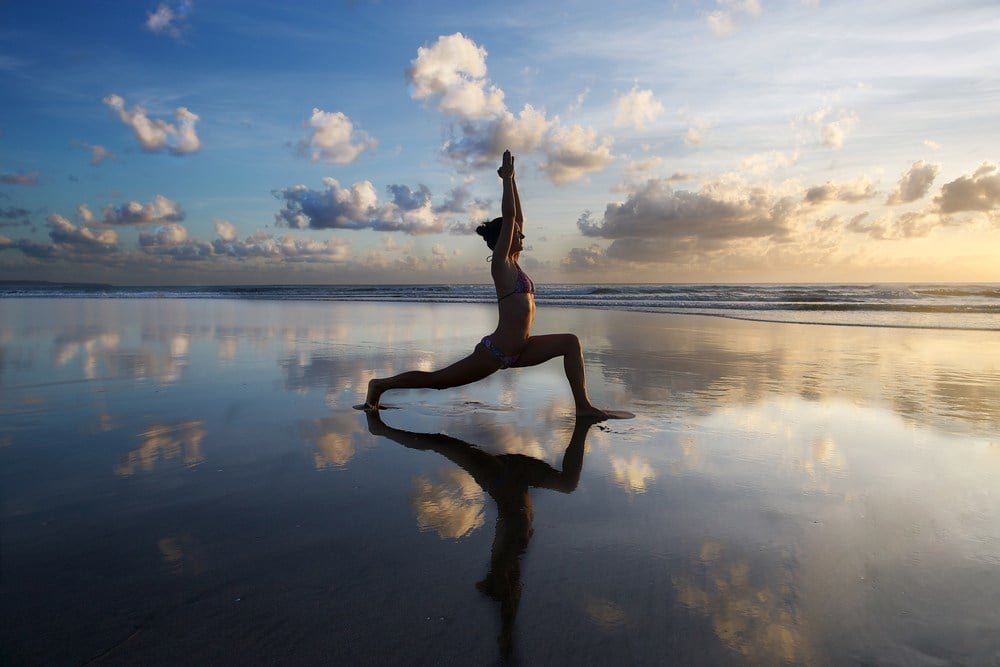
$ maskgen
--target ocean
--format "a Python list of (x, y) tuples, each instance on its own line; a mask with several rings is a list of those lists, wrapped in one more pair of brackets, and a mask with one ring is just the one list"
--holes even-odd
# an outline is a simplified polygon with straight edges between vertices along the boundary
[[(625, 311), (705, 315), (748, 320), (812, 324), (940, 329), (1000, 330), (1000, 283), (870, 283), (866, 284), (753, 284), (739, 285), (679, 284), (540, 284), (535, 298), (537, 305)], [(103, 285), (8, 282), (0, 285), (0, 298), (36, 297), (75, 298), (134, 298), (245, 299), (288, 301), (349, 301), (419, 303), (487, 303), (496, 299), (491, 285), (456, 284), (426, 285), (289, 285), (122, 287)]]

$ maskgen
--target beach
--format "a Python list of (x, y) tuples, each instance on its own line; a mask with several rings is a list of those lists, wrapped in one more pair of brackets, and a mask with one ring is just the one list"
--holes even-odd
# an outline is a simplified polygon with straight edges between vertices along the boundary
[(205, 299), (18, 298), (0, 300), (1, 655), (3, 664), (489, 664), (505, 659), (530, 664), (998, 664), (1000, 652), (1000, 351), (996, 331), (793, 324), (690, 315), (556, 307), (539, 309), (533, 333), (575, 332), (583, 343), (591, 399), (596, 405), (635, 412), (635, 419), (578, 425), (560, 362), (499, 372), (479, 383), (447, 391), (390, 391), (378, 419), (357, 410), (370, 377), (441, 367), (467, 354), (496, 321), (496, 305), (480, 303), (388, 303)]

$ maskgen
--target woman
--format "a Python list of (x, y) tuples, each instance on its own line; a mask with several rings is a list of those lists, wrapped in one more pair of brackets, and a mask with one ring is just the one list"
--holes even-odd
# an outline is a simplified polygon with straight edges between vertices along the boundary
[(381, 395), (390, 389), (419, 388), (445, 389), (478, 381), (501, 369), (534, 366), (559, 356), (563, 357), (565, 373), (571, 387), (577, 414), (582, 417), (604, 419), (615, 416), (592, 405), (587, 394), (582, 350), (577, 336), (569, 333), (532, 336), (530, 332), (535, 313), (534, 284), (516, 263), (523, 248), (523, 217), (515, 180), (514, 159), (509, 150), (504, 153), (498, 173), (503, 183), (502, 217), (480, 225), (477, 230), (492, 251), (491, 271), (498, 299), (499, 319), (496, 329), (480, 341), (469, 356), (445, 368), (435, 371), (410, 371), (388, 378), (370, 380), (364, 410), (378, 410)]

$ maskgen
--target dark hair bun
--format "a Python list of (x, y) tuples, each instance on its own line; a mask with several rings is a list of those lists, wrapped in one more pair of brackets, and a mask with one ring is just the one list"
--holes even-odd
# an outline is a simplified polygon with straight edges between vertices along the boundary
[(481, 223), (475, 230), (476, 233), (484, 238), (486, 237), (487, 233), (488, 223)]

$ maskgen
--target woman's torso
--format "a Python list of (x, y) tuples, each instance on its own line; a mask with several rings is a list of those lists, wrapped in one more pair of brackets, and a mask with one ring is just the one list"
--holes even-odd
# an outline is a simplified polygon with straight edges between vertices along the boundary
[(500, 275), (495, 276), (495, 285), (497, 289), (499, 315), (497, 327), (491, 337), (496, 346), (510, 355), (517, 352), (529, 336), (535, 313), (534, 284), (512, 259), (502, 270)]

